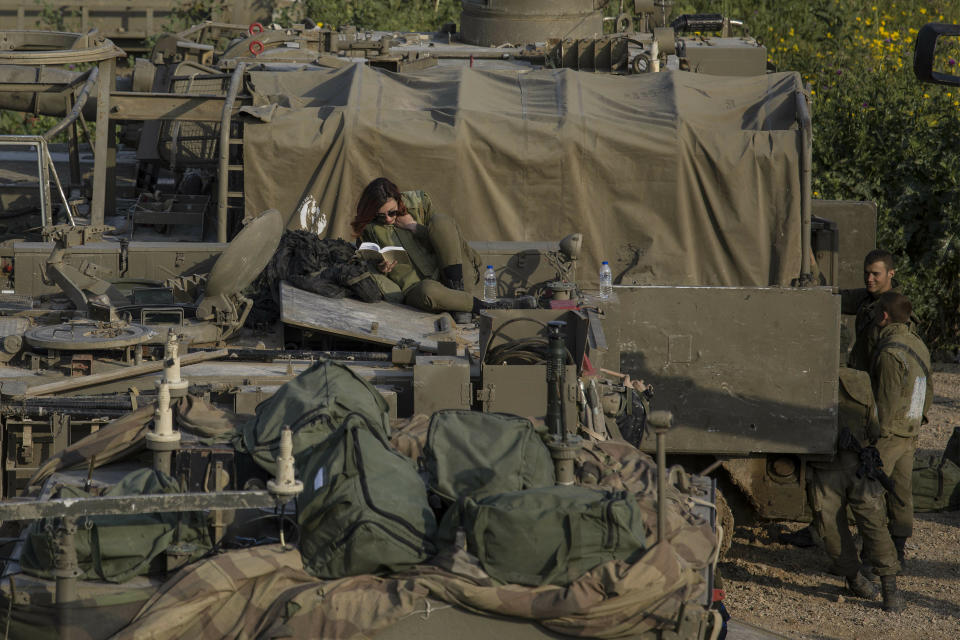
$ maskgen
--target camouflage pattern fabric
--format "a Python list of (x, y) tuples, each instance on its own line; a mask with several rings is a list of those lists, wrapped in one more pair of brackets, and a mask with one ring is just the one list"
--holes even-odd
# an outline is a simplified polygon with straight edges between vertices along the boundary
[[(428, 611), (430, 600), (440, 600), (476, 612), (518, 617), (536, 622), (551, 631), (581, 637), (614, 638), (629, 636), (658, 628), (673, 629), (684, 603), (701, 598), (705, 586), (700, 571), (712, 560), (717, 541), (708, 524), (691, 513), (688, 496), (671, 488), (667, 536), (634, 563), (612, 562), (597, 567), (566, 586), (528, 587), (496, 584), (482, 569), (476, 559), (459, 546), (450, 547), (425, 564), (387, 578), (367, 575), (331, 580), (314, 579), (303, 570), (299, 552), (274, 545), (228, 552), (186, 567), (170, 579), (116, 638), (190, 638), (316, 637), (339, 639), (366, 637), (414, 613)], [(583, 484), (637, 492), (647, 521), (655, 534), (655, 466), (650, 458), (627, 443), (586, 443), (578, 455), (577, 470)], [(415, 452), (418, 433), (425, 439), (424, 420), (412, 420), (396, 434), (406, 452)]]
[(145, 437), (154, 414), (154, 406), (148, 405), (117, 419), (95, 432), (87, 436), (48, 459), (39, 467), (28, 483), (29, 488), (39, 486), (50, 476), (57, 471), (87, 466), (91, 457), (96, 456), (95, 467), (107, 464), (145, 450)]
[[(146, 449), (145, 438), (153, 419), (155, 408), (151, 403), (111, 422), (101, 429), (83, 438), (45, 461), (30, 480), (28, 487), (38, 487), (52, 474), (61, 470), (87, 467), (91, 458), (96, 457), (94, 466), (97, 467), (132, 456)], [(228, 442), (241, 420), (231, 413), (218, 408), (201, 398), (188, 395), (172, 403), (175, 426), (186, 434), (196, 435), (201, 441)]]
[(417, 462), (422, 455), (425, 445), (431, 416), (423, 414), (415, 414), (409, 418), (399, 419), (391, 421), (391, 435), (390, 444), (394, 449)]

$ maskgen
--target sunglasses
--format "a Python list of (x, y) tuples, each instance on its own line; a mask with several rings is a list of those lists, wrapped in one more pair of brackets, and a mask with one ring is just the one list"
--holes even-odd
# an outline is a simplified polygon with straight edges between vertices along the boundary
[(393, 210), (377, 214), (377, 219), (384, 221), (395, 218), (399, 215), (399, 209), (393, 209)]

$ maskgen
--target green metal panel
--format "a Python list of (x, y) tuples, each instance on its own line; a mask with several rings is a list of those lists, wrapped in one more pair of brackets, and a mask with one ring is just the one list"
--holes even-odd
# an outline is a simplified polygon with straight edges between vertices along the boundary
[(863, 260), (866, 254), (876, 247), (877, 219), (876, 205), (871, 202), (813, 200), (812, 215), (833, 221), (837, 224), (839, 233), (839, 288), (858, 288), (863, 286)]
[(615, 298), (605, 305), (605, 325), (613, 363), (618, 349), (621, 370), (655, 386), (654, 406), (674, 412), (675, 420), (668, 437), (669, 450), (674, 453), (748, 454), (753, 453), (831, 453), (835, 445), (840, 299), (828, 289), (682, 287), (615, 287)]

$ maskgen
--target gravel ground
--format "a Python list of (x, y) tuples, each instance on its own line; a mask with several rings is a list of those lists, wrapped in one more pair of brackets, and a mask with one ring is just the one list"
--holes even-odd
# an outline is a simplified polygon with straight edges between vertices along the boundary
[[(797, 523), (778, 523), (736, 527), (732, 546), (720, 568), (726, 592), (726, 606), (733, 617), (792, 638), (827, 639), (863, 639), (960, 638), (960, 511), (915, 515), (914, 534), (907, 542), (905, 571), (897, 580), (908, 608), (899, 615), (882, 611), (879, 601), (866, 601), (847, 593), (843, 578), (828, 573), (829, 560), (820, 548), (800, 548), (779, 544), (776, 539), (781, 530), (796, 530), (804, 526)], [(960, 365), (935, 365), (934, 383), (935, 399), (930, 419), (919, 439), (918, 455), (940, 454), (954, 427), (960, 425)]]

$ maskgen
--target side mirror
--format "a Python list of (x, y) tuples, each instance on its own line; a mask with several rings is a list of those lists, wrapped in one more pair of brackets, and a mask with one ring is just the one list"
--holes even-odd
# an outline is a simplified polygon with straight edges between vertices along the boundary
[(914, 62), (914, 71), (917, 78), (922, 81), (931, 83), (960, 86), (960, 75), (953, 75), (960, 72), (960, 25), (930, 23), (922, 27), (918, 33), (915, 47)]

